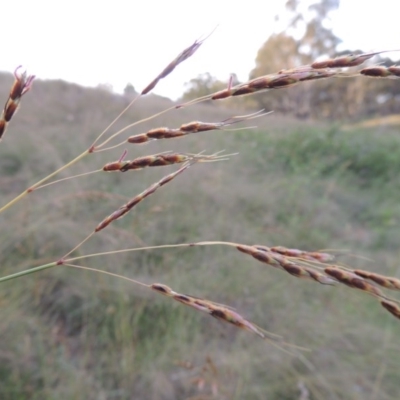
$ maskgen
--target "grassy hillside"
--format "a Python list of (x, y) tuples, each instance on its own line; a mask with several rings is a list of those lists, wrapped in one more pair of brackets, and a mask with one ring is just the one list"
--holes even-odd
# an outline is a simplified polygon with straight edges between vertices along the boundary
[[(287, 342), (311, 349), (299, 359), (264, 341), (130, 283), (116, 278), (62, 266), (0, 284), (0, 398), (6, 400), (39, 399), (164, 399), (263, 399), (275, 400), (310, 399), (393, 400), (398, 398), (400, 373), (399, 323), (368, 295), (347, 288), (326, 286), (299, 280), (227, 247), (214, 246), (198, 248), (168, 249), (119, 254), (88, 259), (82, 265), (117, 273), (147, 283), (162, 282), (175, 290), (230, 305), (263, 328), (283, 336)], [(398, 276), (398, 240), (400, 236), (400, 208), (399, 204), (400, 138), (396, 131), (359, 127), (351, 129), (299, 121), (272, 115), (256, 121), (259, 129), (234, 132), (206, 132), (179, 139), (153, 142), (146, 145), (127, 147), (128, 159), (167, 150), (212, 153), (219, 150), (240, 153), (226, 162), (196, 165), (138, 205), (133, 212), (95, 236), (79, 250), (80, 254), (142, 246), (208, 240), (223, 240), (251, 244), (280, 245), (308, 250), (338, 249), (338, 261), (354, 268), (359, 267)], [(55, 260), (67, 252), (95, 228), (99, 221), (126, 201), (173, 170), (172, 166), (119, 174), (97, 173), (43, 188), (0, 215), (2, 229), (0, 242), (1, 276)], [(95, 137), (130, 101), (99, 89), (87, 89), (61, 82), (35, 82), (32, 92), (27, 94), (1, 145), (0, 169), (1, 205), (41, 177), (64, 164), (91, 144)], [(193, 120), (220, 121), (238, 112), (209, 106), (198, 106), (174, 111), (126, 133), (125, 137), (163, 124), (173, 127)], [(148, 95), (118, 122), (117, 128), (171, 106), (169, 100)], [(118, 159), (123, 148), (96, 154), (63, 173), (62, 177), (98, 169), (106, 162)], [(5, 99), (12, 81), (10, 76), (0, 75), (0, 98)]]

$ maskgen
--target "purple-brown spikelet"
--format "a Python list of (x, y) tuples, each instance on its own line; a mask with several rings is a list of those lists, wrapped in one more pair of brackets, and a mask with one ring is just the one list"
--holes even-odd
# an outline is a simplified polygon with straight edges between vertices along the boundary
[(388, 67), (388, 69), (392, 74), (393, 75), (397, 77), (400, 77), (400, 67), (398, 66), (390, 66), (392, 67)]
[(130, 161), (117, 161), (109, 163), (103, 166), (103, 171), (109, 172), (116, 171), (125, 172), (129, 170), (139, 170), (148, 167), (165, 166), (193, 161), (202, 162), (209, 162), (222, 160), (226, 159), (227, 155), (219, 155), (219, 153), (212, 155), (193, 154), (189, 153), (186, 154), (182, 153), (160, 153), (157, 154), (140, 157)]
[(150, 288), (156, 291), (165, 295), (172, 295), (172, 289), (168, 287), (169, 286), (162, 284), (157, 283), (150, 285)]
[(400, 280), (392, 277), (389, 277), (375, 273), (367, 271), (356, 269), (358, 270), (354, 270), (354, 273), (362, 278), (371, 280), (377, 284), (385, 288), (393, 290), (400, 290)]
[(152, 185), (147, 189), (138, 195), (133, 198), (128, 202), (122, 206), (117, 210), (111, 214), (98, 224), (98, 225), (93, 232), (98, 232), (108, 226), (112, 222), (120, 218), (130, 211), (131, 209), (144, 199), (155, 192), (159, 188), (174, 179), (177, 175), (181, 173), (192, 165), (191, 163), (187, 163), (178, 170), (164, 177), (158, 182)]
[(361, 70), (360, 73), (361, 74), (365, 76), (371, 77), (390, 78), (396, 78), (400, 77), (400, 67), (396, 66), (387, 67), (383, 66), (370, 66), (372, 67), (367, 67)]
[(144, 133), (132, 136), (127, 139), (127, 143), (139, 144), (158, 139), (166, 139), (182, 137), (189, 134), (214, 130), (220, 130), (227, 126), (228, 126), (259, 117), (268, 114), (261, 111), (258, 112), (241, 116), (233, 116), (223, 121), (214, 123), (197, 121), (193, 121), (182, 125), (177, 129), (173, 129), (166, 127), (160, 127), (152, 129)]
[(111, 172), (112, 171), (116, 171), (125, 172), (129, 170), (135, 170), (142, 169), (146, 167), (164, 166), (181, 163), (182, 163), (194, 158), (189, 155), (182, 154), (178, 153), (171, 153), (167, 154), (158, 154), (140, 157), (135, 159), (131, 161), (119, 161), (108, 163), (103, 167), (103, 171)]
[[(322, 284), (327, 284), (332, 285), (337, 283), (329, 277), (309, 267), (301, 265), (293, 261), (284, 255), (277, 252), (272, 251), (273, 248), (269, 248), (265, 246), (258, 245), (250, 246), (241, 244), (236, 246), (237, 249), (242, 252), (251, 256), (259, 261), (274, 267), (282, 269), (293, 276), (300, 278), (310, 279)], [(290, 250), (283, 247), (274, 247), (283, 250)]]
[(333, 260), (334, 256), (330, 254), (326, 253), (316, 252), (309, 252), (297, 249), (291, 249), (281, 246), (273, 246), (270, 250), (277, 253), (290, 257), (294, 257), (303, 259), (308, 260), (315, 260), (321, 262), (329, 262)]
[(156, 128), (144, 133), (132, 136), (127, 139), (127, 143), (138, 144), (147, 142), (152, 140), (167, 139), (176, 138), (184, 136), (192, 132), (184, 131), (177, 129), (172, 129), (164, 127)]
[(17, 110), (21, 99), (24, 94), (31, 88), (32, 82), (35, 76), (28, 76), (26, 72), (20, 73), (17, 71), (22, 67), (17, 67), (14, 73), (15, 80), (11, 89), (3, 110), (0, 116), (0, 141), (7, 128), (9, 122)]
[(148, 132), (132, 136), (127, 139), (127, 143), (138, 144), (144, 143), (152, 140), (163, 139), (175, 138), (180, 137), (186, 135), (186, 133), (181, 131), (178, 129), (172, 129), (164, 127), (159, 127), (161, 128), (156, 128), (148, 131)]
[(221, 127), (221, 123), (205, 123), (198, 121), (194, 121), (186, 124), (182, 124), (179, 129), (179, 130), (183, 132), (194, 133), (198, 132), (214, 130), (222, 128)]
[(257, 260), (272, 266), (277, 267), (279, 268), (280, 264), (273, 256), (270, 251), (262, 250), (254, 246), (243, 245), (239, 245), (235, 247), (240, 251), (246, 254), (250, 255)]
[(287, 70), (282, 70), (275, 74), (271, 74), (260, 77), (258, 77), (247, 82), (234, 87), (225, 89), (212, 94), (210, 98), (213, 100), (218, 100), (233, 96), (245, 95), (271, 89), (280, 89), (294, 85), (304, 81), (326, 78), (336, 75), (336, 72), (327, 70), (319, 70), (304, 66), (297, 69)]
[(322, 61), (318, 61), (311, 64), (311, 67), (316, 69), (325, 68), (343, 68), (356, 66), (360, 65), (374, 56), (379, 54), (383, 52), (376, 52), (372, 53), (365, 53), (357, 55), (350, 54), (331, 59), (326, 60)]
[(392, 75), (392, 73), (386, 68), (388, 67), (380, 66), (370, 66), (372, 67), (367, 67), (361, 70), (359, 74), (371, 77), (387, 77)]
[(254, 333), (265, 340), (266, 337), (265, 333), (258, 327), (244, 318), (239, 314), (235, 311), (220, 307), (216, 306), (212, 306), (210, 309), (210, 315), (219, 320), (232, 324), (241, 329)]
[(356, 288), (371, 294), (377, 297), (384, 297), (382, 292), (375, 286), (373, 284), (369, 283), (360, 277), (353, 273), (348, 272), (341, 269), (335, 266), (329, 266), (324, 268), (324, 272), (328, 275), (334, 278), (338, 281), (352, 288)]
[(266, 339), (269, 335), (256, 325), (247, 320), (238, 313), (225, 306), (215, 303), (211, 301), (188, 295), (175, 292), (170, 288), (163, 284), (156, 283), (149, 286), (151, 289), (172, 299), (197, 310), (208, 314), (219, 320), (232, 324), (239, 328), (253, 333), (264, 339)]
[(333, 284), (332, 280), (328, 277), (316, 271), (311, 268), (301, 265), (279, 254), (275, 254), (274, 257), (281, 267), (289, 274), (298, 278), (309, 279), (316, 281), (323, 284)]
[(144, 95), (150, 92), (158, 83), (162, 79), (168, 76), (179, 64), (183, 62), (194, 54), (202, 44), (205, 40), (199, 41), (196, 40), (194, 43), (182, 51), (174, 60), (169, 63), (159, 75), (142, 90), (141, 94)]
[(294, 276), (300, 278), (306, 278), (310, 277), (310, 276), (306, 270), (301, 266), (293, 262), (288, 260), (283, 257), (279, 257), (277, 261), (278, 261), (281, 266), (285, 271)]
[(227, 98), (232, 96), (233, 91), (232, 88), (228, 88), (214, 93), (211, 97), (212, 100), (218, 100)]
[(338, 282), (329, 277), (311, 268), (307, 267), (303, 267), (303, 268), (308, 274), (310, 278), (319, 283), (325, 285), (334, 285)]
[(397, 318), (400, 319), (400, 309), (399, 305), (391, 301), (383, 300), (381, 301), (381, 305), (393, 315)]

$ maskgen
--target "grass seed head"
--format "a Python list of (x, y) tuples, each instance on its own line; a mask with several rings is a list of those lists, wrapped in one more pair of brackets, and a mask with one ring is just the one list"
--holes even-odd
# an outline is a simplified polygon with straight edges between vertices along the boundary
[(246, 254), (250, 255), (254, 258), (264, 263), (275, 267), (279, 267), (280, 265), (271, 252), (259, 249), (261, 247), (243, 245), (239, 245), (235, 247), (240, 251)]
[(313, 69), (307, 66), (304, 66), (297, 69), (287, 70), (282, 70), (275, 74), (271, 74), (255, 78), (245, 83), (235, 86), (235, 87), (222, 90), (211, 95), (211, 100), (218, 100), (233, 96), (237, 96), (250, 94), (271, 89), (279, 89), (291, 86), (303, 81), (313, 80), (330, 77), (336, 74), (334, 71)]
[(221, 125), (221, 123), (205, 123), (197, 121), (196, 121), (191, 122), (186, 124), (182, 124), (179, 129), (184, 132), (193, 133), (213, 130), (220, 129)]
[(183, 62), (194, 54), (202, 44), (205, 40), (198, 41), (196, 40), (193, 44), (183, 50), (174, 60), (169, 63), (159, 75), (142, 90), (141, 95), (144, 95), (150, 92), (158, 83), (162, 79), (168, 76), (179, 64)]
[(392, 277), (389, 277), (375, 273), (369, 272), (370, 271), (359, 270), (355, 270), (354, 273), (362, 278), (371, 280), (377, 284), (385, 288), (393, 290), (400, 290), (400, 280)]
[(397, 318), (400, 319), (400, 309), (399, 305), (391, 301), (382, 300), (381, 303), (381, 305), (393, 315)]
[(356, 55), (351, 54), (323, 61), (311, 63), (311, 67), (316, 69), (325, 68), (343, 68), (356, 66), (360, 65), (380, 52), (375, 53), (367, 53)]
[(393, 75), (397, 77), (400, 77), (400, 67), (398, 66), (390, 66), (392, 67), (388, 67), (388, 69), (392, 74)]
[(151, 284), (150, 287), (151, 289), (156, 291), (167, 296), (172, 296), (173, 290), (166, 285), (158, 283), (153, 283), (155, 284)]
[(139, 157), (131, 161), (119, 161), (108, 163), (103, 167), (103, 171), (111, 172), (112, 171), (116, 171), (125, 172), (129, 170), (138, 170), (147, 167), (164, 166), (181, 163), (185, 162), (193, 158), (189, 155), (182, 154), (178, 153), (161, 153), (159, 154), (151, 155), (147, 156)]
[(160, 128), (156, 128), (147, 132), (147, 135), (149, 139), (164, 139), (178, 137), (185, 135), (185, 133), (178, 129)]
[(6, 102), (1, 115), (0, 116), (0, 141), (7, 128), (8, 124), (17, 110), (22, 97), (26, 92), (30, 90), (33, 81), (35, 77), (34, 75), (28, 76), (26, 72), (20, 73), (18, 71), (21, 67), (20, 65), (14, 72), (15, 79), (13, 84), (10, 90), (9, 96)]
[(328, 285), (333, 285), (337, 284), (337, 281), (311, 268), (307, 267), (303, 267), (310, 277), (312, 279), (321, 284)]
[(356, 288), (369, 293), (373, 295), (378, 297), (382, 297), (383, 293), (375, 286), (369, 283), (360, 277), (353, 273), (348, 272), (334, 266), (329, 266), (325, 268), (324, 267), (324, 271), (327, 275), (331, 276), (340, 282), (352, 288)]
[(112, 222), (120, 218), (130, 211), (130, 210), (144, 199), (155, 192), (159, 188), (174, 179), (178, 175), (184, 171), (191, 166), (194, 161), (190, 162), (183, 165), (180, 169), (164, 177), (159, 181), (155, 183), (138, 195), (133, 198), (125, 204), (111, 214), (99, 223), (93, 232), (98, 232), (108, 226)]
[(360, 74), (371, 77), (386, 77), (391, 76), (393, 75), (389, 69), (387, 67), (383, 66), (370, 66), (372, 67), (368, 67), (361, 69)]
[[(256, 325), (247, 320), (237, 312), (227, 307), (208, 300), (184, 294), (178, 293), (174, 291), (166, 285), (158, 283), (150, 285), (151, 289), (157, 292), (173, 299), (183, 304), (196, 309), (197, 310), (208, 314), (219, 320), (236, 326), (237, 327), (253, 333), (264, 339), (268, 337), (264, 331)], [(270, 334), (275, 340), (279, 335)]]
[(280, 246), (271, 247), (271, 251), (277, 253), (290, 257), (300, 258), (307, 260), (313, 260), (321, 262), (328, 262), (333, 260), (334, 256), (330, 254), (326, 253), (318, 252), (309, 252), (297, 249), (293, 249)]
[(367, 67), (361, 70), (359, 74), (370, 77), (391, 78), (395, 78), (400, 77), (400, 67), (396, 66), (387, 67), (383, 66), (370, 66), (372, 67)]

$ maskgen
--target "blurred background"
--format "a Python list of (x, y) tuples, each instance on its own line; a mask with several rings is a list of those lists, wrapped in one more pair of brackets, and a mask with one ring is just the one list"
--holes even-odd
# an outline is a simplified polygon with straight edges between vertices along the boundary
[[(329, 287), (299, 280), (227, 247), (213, 247), (169, 249), (117, 254), (84, 260), (82, 265), (117, 273), (146, 283), (161, 282), (178, 291), (229, 305), (253, 322), (295, 344), (309, 348), (303, 361), (253, 336), (121, 279), (63, 266), (0, 284), (0, 399), (155, 399), (230, 399), (313, 400), (317, 399), (386, 400), (399, 399), (400, 366), (399, 323), (370, 296), (344, 287)], [(127, 131), (122, 138), (159, 126), (177, 127), (192, 120), (215, 122), (263, 108), (275, 113), (255, 121), (257, 128), (228, 132), (215, 131), (190, 135), (185, 138), (127, 147), (127, 159), (168, 150), (196, 153), (204, 150), (240, 153), (226, 162), (195, 165), (85, 244), (77, 254), (153, 245), (212, 240), (293, 247), (307, 250), (336, 249), (340, 263), (393, 276), (399, 276), (400, 197), (400, 86), (397, 80), (359, 78), (318, 80), (282, 90), (178, 109)], [(0, 147), (0, 198), (2, 206), (40, 178), (58, 168), (83, 151), (131, 100), (183, 49), (218, 26), (196, 54), (180, 66), (149, 95), (140, 99), (115, 125), (111, 132), (176, 104), (225, 88), (232, 74), (234, 83), (333, 56), (355, 52), (400, 48), (392, 1), (381, 0), (378, 5), (332, 0), (289, 0), (260, 5), (256, 1), (208, 3), (151, 2), (128, 5), (121, 1), (92, 6), (70, 3), (25, 2), (6, 5), (1, 29), (3, 36), (15, 30), (14, 40), (6, 41), (0, 76), (0, 99), (6, 100), (13, 81), (12, 71), (22, 62), (37, 78), (12, 121)], [(101, 172), (40, 189), (0, 215), (1, 276), (58, 259), (92, 231), (101, 219), (177, 167), (164, 167), (117, 174)], [(119, 158), (123, 147), (91, 156), (61, 174), (60, 178), (91, 171)], [(400, 53), (386, 53), (374, 58), (369, 64), (394, 65)]]

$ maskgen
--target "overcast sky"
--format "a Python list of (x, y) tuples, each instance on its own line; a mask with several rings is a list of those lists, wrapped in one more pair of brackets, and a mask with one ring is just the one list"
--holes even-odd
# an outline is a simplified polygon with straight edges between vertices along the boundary
[[(273, 32), (282, 28), (275, 20), (275, 15), (283, 13), (285, 0), (200, 0), (92, 0), (13, 0), (2, 3), (0, 29), (2, 48), (0, 63), (0, 70), (12, 72), (21, 63), (31, 73), (43, 79), (62, 79), (89, 86), (108, 83), (117, 91), (121, 91), (129, 81), (139, 90), (146, 86), (175, 56), (201, 36), (206, 35), (218, 25), (217, 29), (194, 56), (181, 65), (166, 79), (157, 86), (155, 93), (174, 98), (180, 97), (184, 89), (184, 83), (206, 71), (221, 79), (227, 79), (230, 73), (235, 72), (241, 80), (246, 80), (252, 67), (258, 50)], [(400, 26), (398, 19), (400, 0), (342, 0), (341, 8), (333, 17), (333, 30), (344, 42), (344, 48), (369, 50), (400, 48)]]

